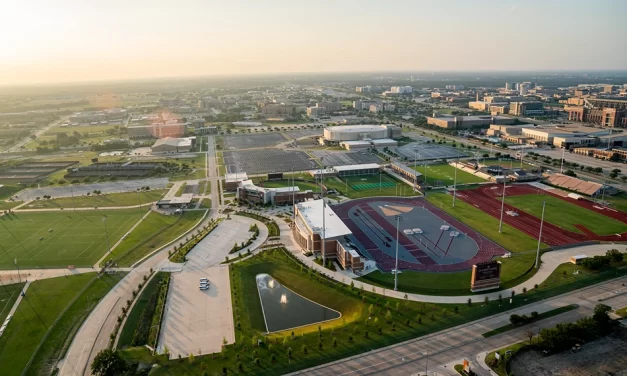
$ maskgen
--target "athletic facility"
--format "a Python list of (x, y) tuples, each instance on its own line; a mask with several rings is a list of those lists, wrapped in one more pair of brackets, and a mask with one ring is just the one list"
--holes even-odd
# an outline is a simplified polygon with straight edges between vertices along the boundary
[(398, 183), (384, 174), (380, 176), (378, 175), (365, 175), (354, 177), (343, 177), (343, 178), (352, 189), (358, 191), (368, 190), (382, 188), (389, 188), (397, 186), (395, 185)]
[(50, 212), (14, 213), (0, 217), (0, 268), (7, 269), (14, 269), (16, 260), (20, 268), (45, 268), (50, 267), (65, 268), (72, 264), (78, 267), (88, 267), (94, 265), (108, 250), (108, 244), (112, 247), (118, 240), (123, 237), (147, 210), (129, 209), (127, 210), (95, 211), (70, 211)]
[(376, 261), (378, 268), (385, 272), (395, 268), (396, 236), (396, 217), (400, 216), (398, 236), (399, 244), (399, 270), (408, 270), (438, 272), (447, 272), (469, 270), (473, 264), (490, 260), (496, 256), (504, 255), (507, 251), (421, 198), (390, 198), (375, 197), (364, 199), (354, 200), (331, 207), (353, 233), (348, 237), (359, 251), (368, 258)]
[[(547, 202), (545, 217), (542, 234), (542, 242), (551, 246), (560, 246), (595, 240), (612, 242), (623, 241), (627, 236), (627, 215), (614, 209), (601, 207), (590, 201), (583, 199), (575, 199), (563, 194), (565, 192), (546, 186), (547, 190), (526, 184), (506, 186), (503, 222), (533, 237), (538, 238), (540, 229), (542, 206), (543, 201)], [(457, 198), (462, 200), (499, 220), (501, 214), (501, 200), (503, 193), (503, 186), (495, 184), (457, 192)]]

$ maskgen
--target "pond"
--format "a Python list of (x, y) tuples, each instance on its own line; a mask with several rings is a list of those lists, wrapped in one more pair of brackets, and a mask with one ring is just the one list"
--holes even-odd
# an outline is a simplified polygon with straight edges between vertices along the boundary
[(274, 332), (322, 322), (339, 318), (341, 316), (340, 312), (331, 309), (314, 302), (294, 292), (282, 285), (268, 274), (258, 274), (256, 277), (257, 288), (259, 293), (266, 326), (268, 332)]

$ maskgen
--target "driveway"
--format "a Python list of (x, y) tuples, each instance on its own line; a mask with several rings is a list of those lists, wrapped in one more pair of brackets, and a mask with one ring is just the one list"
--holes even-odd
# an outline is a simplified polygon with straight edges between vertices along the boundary
[[(173, 273), (157, 351), (162, 354), (167, 346), (171, 358), (186, 357), (190, 352), (196, 355), (219, 352), (224, 338), (229, 343), (234, 343), (235, 338), (228, 266), (221, 264), (235, 243), (246, 242), (251, 235), (249, 228), (255, 222), (260, 229), (260, 235), (250, 247), (254, 249), (263, 243), (267, 237), (267, 231), (261, 223), (249, 218), (233, 215), (231, 219), (223, 221), (215, 230), (204, 239), (188, 254), (186, 262), (179, 273)], [(199, 279), (204, 277), (209, 280), (210, 288), (204, 291), (199, 289)]]

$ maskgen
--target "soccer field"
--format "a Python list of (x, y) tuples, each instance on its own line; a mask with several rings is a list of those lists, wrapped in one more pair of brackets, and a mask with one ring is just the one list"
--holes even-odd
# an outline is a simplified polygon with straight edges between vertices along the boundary
[[(428, 183), (434, 186), (448, 186), (454, 184), (455, 172), (455, 168), (447, 164), (436, 164), (432, 165), (427, 165), (425, 170), (425, 165), (419, 165), (415, 167), (409, 166), (424, 175), (425, 175)], [(485, 180), (479, 177), (458, 169), (457, 170), (457, 184), (464, 184), (485, 182)]]
[(599, 235), (610, 235), (627, 231), (627, 225), (615, 219), (608, 217), (587, 209), (567, 202), (561, 199), (548, 195), (542, 195), (529, 194), (506, 197), (506, 202), (511, 205), (521, 210), (540, 218), (542, 214), (542, 202), (546, 200), (545, 220), (548, 222), (573, 232), (582, 233), (575, 225), (582, 225), (591, 231)]
[(19, 268), (54, 267), (65, 267), (69, 265), (82, 266), (90, 266), (97, 262), (101, 256), (107, 252), (107, 237), (105, 233), (105, 224), (101, 219), (106, 216), (106, 228), (108, 235), (108, 244), (112, 247), (139, 219), (147, 210), (130, 209), (126, 210), (94, 211), (73, 211), (17, 213), (0, 217), (0, 269), (15, 269), (14, 260), (17, 260)]

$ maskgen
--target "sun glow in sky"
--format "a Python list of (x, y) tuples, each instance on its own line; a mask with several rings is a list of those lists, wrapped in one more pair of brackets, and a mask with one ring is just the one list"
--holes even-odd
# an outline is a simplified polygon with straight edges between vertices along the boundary
[(627, 69), (627, 1), (491, 0), (486, 1), (358, 0), (319, 0), (314, 2), (297, 0), (236, 0), (226, 1), (204, 0), (55, 0), (29, 0), (25, 1), (5, 1), (0, 9), (0, 81), (2, 85), (164, 77), (257, 74), (264, 73), (321, 72), (488, 70), (528, 70)]

